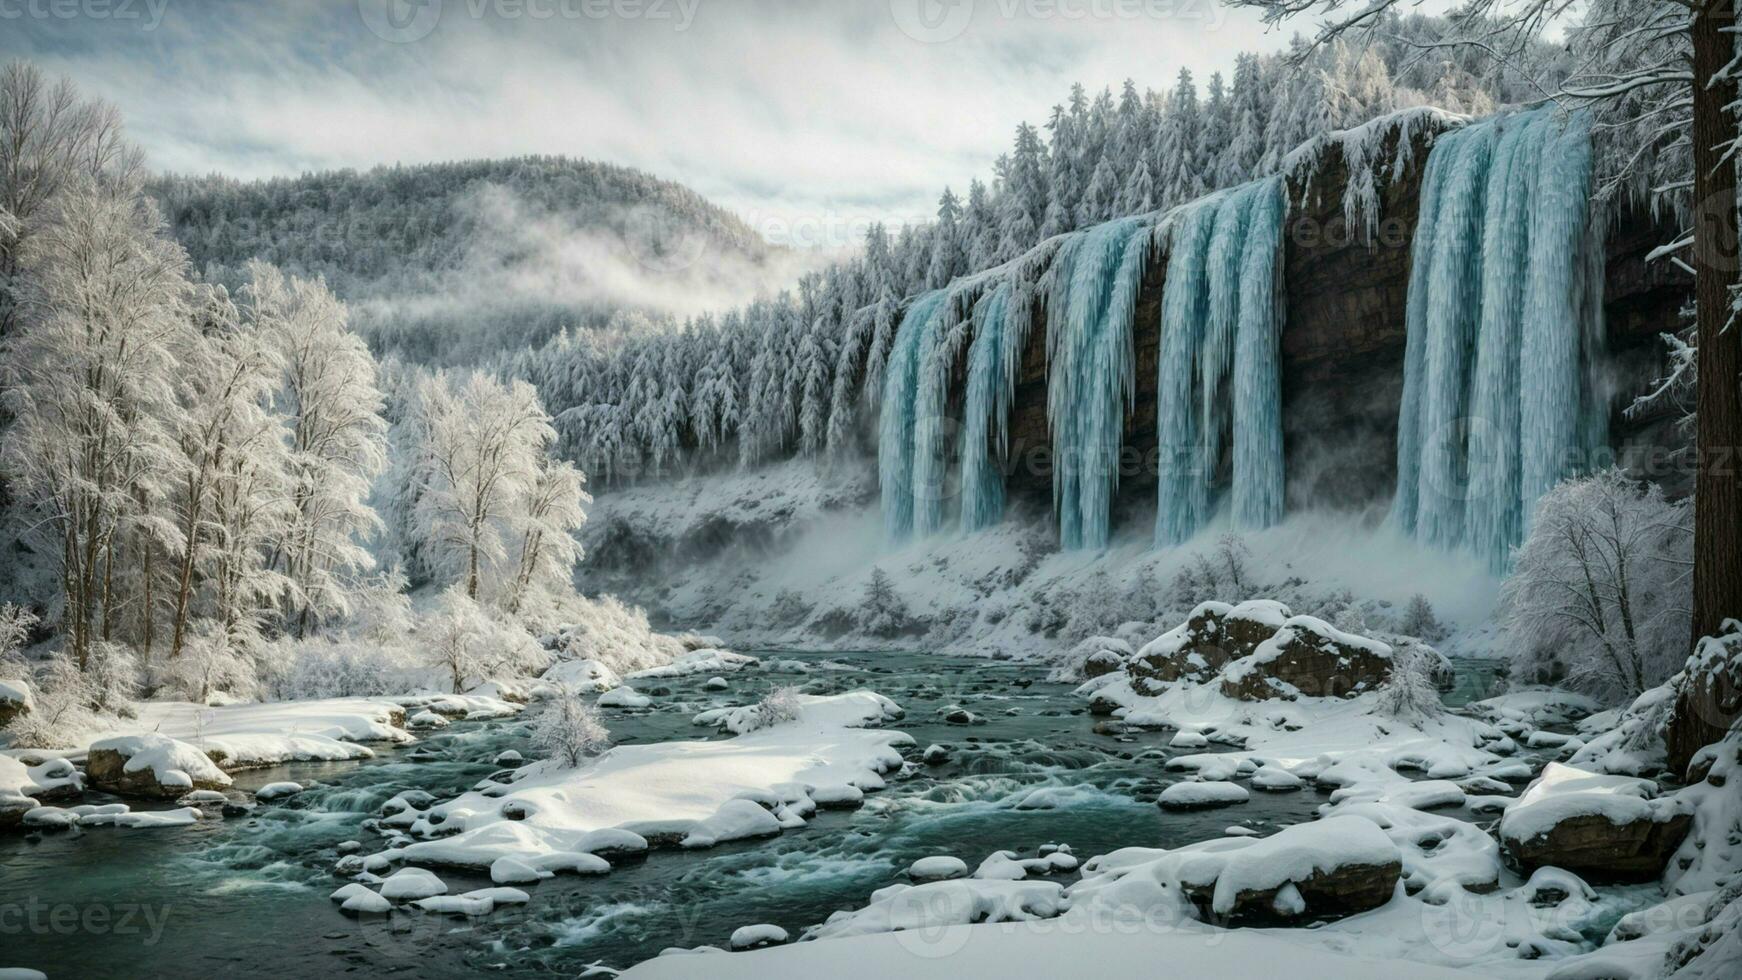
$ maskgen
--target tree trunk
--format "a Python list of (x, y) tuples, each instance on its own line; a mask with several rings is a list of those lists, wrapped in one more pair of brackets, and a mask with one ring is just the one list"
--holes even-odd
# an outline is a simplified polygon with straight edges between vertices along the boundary
[[(1722, 159), (1722, 144), (1737, 134), (1725, 107), (1738, 98), (1735, 80), (1712, 81), (1733, 56), (1734, 0), (1710, 0), (1695, 13), (1691, 31), (1693, 59), (1692, 107), (1694, 258), (1698, 345), (1698, 371), (1692, 641), (1718, 633), (1724, 618), (1742, 616), (1742, 482), (1738, 473), (1738, 450), (1742, 445), (1742, 326), (1729, 328), (1729, 289), (1738, 274), (1737, 186), (1735, 162)], [(1666, 738), (1672, 771), (1683, 772), (1694, 752), (1722, 736), (1734, 718), (1712, 677), (1693, 677), (1682, 689)]]

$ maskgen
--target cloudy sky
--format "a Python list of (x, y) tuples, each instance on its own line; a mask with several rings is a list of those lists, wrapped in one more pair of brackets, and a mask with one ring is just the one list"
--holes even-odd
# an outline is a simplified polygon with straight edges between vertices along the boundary
[(318, 3), (196, 2), (192, 0), (0, 0), (0, 57), (28, 57), (118, 104), (157, 169), (262, 177), (319, 169), (557, 152), (630, 165), (682, 182), (742, 215), (773, 241), (836, 246), (867, 220), (911, 220), (930, 214), (940, 187), (985, 175), (1021, 120), (1039, 123), (1075, 80), (1096, 88), (1134, 77), (1141, 87), (1163, 87), (1183, 65), (1200, 73), (1231, 68), (1236, 51), (1280, 48), (1286, 37), (1266, 30), (1252, 13), (1205, 0), (819, 0), (334, 0)]

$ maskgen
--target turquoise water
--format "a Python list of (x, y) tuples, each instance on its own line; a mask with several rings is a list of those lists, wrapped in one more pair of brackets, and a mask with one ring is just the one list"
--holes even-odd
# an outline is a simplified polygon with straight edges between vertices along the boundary
[[(599, 878), (558, 877), (527, 888), (533, 901), (474, 920), (401, 911), (382, 921), (361, 921), (342, 915), (326, 896), (348, 879), (332, 873), (341, 841), (361, 840), (365, 854), (382, 845), (363, 825), (389, 797), (408, 788), (452, 797), (496, 770), (493, 757), (510, 747), (534, 758), (524, 721), (461, 723), (363, 763), (291, 765), (237, 776), (240, 789), (287, 779), (320, 784), (280, 805), (264, 805), (249, 819), (213, 820), (185, 829), (125, 830), (102, 828), (0, 839), (0, 966), (30, 966), (60, 977), (131, 977), (208, 972), (225, 977), (409, 974), (447, 977), (484, 971), (507, 976), (575, 975), (594, 962), (621, 969), (672, 946), (722, 945), (738, 926), (771, 921), (795, 934), (839, 909), (858, 907), (916, 858), (951, 853), (974, 865), (994, 850), (1067, 843), (1080, 858), (1130, 845), (1169, 847), (1213, 837), (1235, 822), (1265, 830), (1309, 819), (1324, 797), (1314, 792), (1256, 795), (1242, 806), (1184, 814), (1162, 812), (1152, 801), (1178, 775), (1164, 771), (1169, 732), (1101, 736), (1068, 685), (1045, 683), (1039, 667), (915, 654), (779, 654), (768, 660), (835, 661), (858, 669), (784, 673), (756, 668), (733, 676), (729, 692), (704, 692), (705, 676), (660, 682), (670, 688), (646, 714), (605, 713), (618, 743), (713, 737), (690, 723), (692, 715), (711, 706), (748, 702), (775, 684), (798, 684), (811, 694), (867, 687), (895, 699), (908, 713), (895, 727), (915, 737), (914, 756), (932, 742), (949, 747), (952, 761), (891, 781), (859, 811), (822, 813), (802, 830), (699, 852), (660, 851)], [(1019, 811), (1015, 801), (1046, 785), (1074, 789), (1061, 807)], [(488, 885), (487, 876), (437, 868), (452, 893)], [(943, 724), (939, 708), (962, 704), (987, 722), (968, 727)]]

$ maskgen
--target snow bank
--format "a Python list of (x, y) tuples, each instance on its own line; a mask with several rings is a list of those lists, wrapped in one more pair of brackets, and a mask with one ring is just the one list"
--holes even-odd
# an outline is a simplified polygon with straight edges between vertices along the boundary
[(391, 699), (343, 698), (306, 701), (239, 704), (213, 707), (184, 702), (144, 702), (137, 705), (137, 717), (126, 722), (126, 728), (102, 733), (97, 738), (124, 737), (143, 732), (158, 733), (197, 746), (220, 767), (230, 772), (267, 767), (294, 761), (345, 761), (372, 757), (374, 753), (360, 742), (409, 742), (413, 738), (404, 728), (405, 710)]
[[(1014, 926), (1008, 923), (953, 926), (921, 931), (884, 932), (789, 945), (726, 956), (663, 956), (645, 962), (622, 974), (628, 980), (671, 980), (706, 977), (715, 980), (766, 980), (771, 977), (826, 977), (830, 980), (959, 980), (963, 978), (1070, 977), (1091, 973), (1099, 980), (1152, 980), (1160, 974), (1206, 978), (1270, 976), (1282, 969), (1297, 977), (1337, 977), (1341, 980), (1391, 980), (1399, 975), (1396, 961), (1292, 941), (1294, 934), (1270, 934), (1254, 930), (1212, 931), (1205, 927), (1179, 929), (1071, 930), (1056, 922), (1035, 922)], [(1441, 967), (1411, 964), (1408, 974), (1413, 980), (1468, 980), (1471, 974)]]
[(547, 761), (517, 769), (506, 784), (492, 783), (404, 820), (411, 836), (426, 838), (383, 852), (390, 858), (485, 867), (506, 856), (534, 866), (540, 857), (646, 846), (647, 840), (695, 847), (802, 825), (817, 806), (812, 794), (847, 787), (869, 792), (885, 786), (881, 774), (900, 767), (902, 760), (894, 746), (912, 743), (903, 733), (848, 727), (848, 722), (864, 718), (865, 705), (887, 701), (872, 692), (857, 691), (831, 697), (805, 699), (798, 719), (729, 739), (618, 746), (579, 769), (563, 769)]
[(958, 879), (918, 885), (894, 884), (873, 893), (867, 908), (833, 913), (826, 922), (807, 932), (807, 939), (830, 939), (913, 930), (932, 930), (981, 922), (1011, 922), (1055, 917), (1064, 909), (1063, 888), (1056, 883), (1019, 880)]

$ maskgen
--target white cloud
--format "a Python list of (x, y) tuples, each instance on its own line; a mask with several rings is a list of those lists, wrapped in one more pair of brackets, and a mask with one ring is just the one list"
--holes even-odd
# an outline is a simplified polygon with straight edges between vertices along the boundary
[[(183, 3), (173, 3), (154, 32), (121, 23), (30, 22), (0, 42), (0, 52), (33, 58), (122, 106), (134, 134), (159, 168), (252, 177), (319, 169), (555, 152), (631, 165), (677, 181), (740, 213), (771, 240), (829, 247), (844, 245), (871, 220), (907, 221), (927, 217), (942, 186), (986, 176), (1020, 120), (1039, 123), (1075, 80), (1097, 89), (1133, 77), (1143, 87), (1164, 87), (1183, 65), (1201, 73), (1229, 69), (1236, 51), (1281, 45), (1248, 11), (1218, 8), (1208, 0), (901, 0), (754, 4), (706, 0), (585, 0), (365, 0), (315, 6)], [(379, 12), (384, 3), (413, 16), (440, 15), (425, 37), (398, 44), (371, 34), (359, 10)]]

